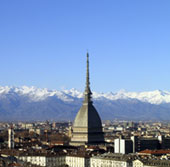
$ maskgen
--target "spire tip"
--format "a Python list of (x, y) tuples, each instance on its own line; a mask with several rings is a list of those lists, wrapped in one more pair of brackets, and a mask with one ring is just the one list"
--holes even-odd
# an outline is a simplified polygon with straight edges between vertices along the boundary
[(87, 51), (87, 62), (86, 66), (87, 64), (86, 71), (86, 86), (85, 91), (84, 95), (85, 93), (85, 97), (84, 102), (87, 103), (92, 102), (91, 99), (91, 93), (92, 95), (90, 88), (89, 74), (89, 54)]
[(89, 57), (89, 54), (87, 50), (87, 57)]

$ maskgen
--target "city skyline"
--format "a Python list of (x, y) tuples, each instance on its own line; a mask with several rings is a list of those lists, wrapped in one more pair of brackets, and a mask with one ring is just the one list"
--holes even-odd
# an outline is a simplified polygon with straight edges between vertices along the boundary
[(82, 2), (74, 1), (70, 2), (62, 1), (52, 1), (48, 2), (43, 0), (24, 2), (20, 0), (16, 1), (0, 2), (0, 56), (1, 60), (0, 73), (1, 77), (0, 86), (21, 86), (25, 85), (58, 90), (75, 88), (82, 91), (84, 90), (85, 72), (84, 73), (86, 56), (87, 49), (90, 56), (91, 87), (93, 91), (101, 92), (115, 92), (124, 89), (128, 91), (146, 91), (159, 89), (164, 90), (170, 90), (169, 85), (170, 81), (168, 71), (170, 70), (169, 61), (170, 47), (169, 49), (170, 35), (170, 12), (168, 8), (170, 2), (166, 1), (162, 2), (158, 1), (116, 1), (109, 1), (105, 2), (91, 1)]

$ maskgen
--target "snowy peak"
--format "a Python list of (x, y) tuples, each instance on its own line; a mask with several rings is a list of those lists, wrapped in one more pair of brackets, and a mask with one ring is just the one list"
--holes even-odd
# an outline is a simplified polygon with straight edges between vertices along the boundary
[(23, 87), (10, 87), (6, 86), (4, 87), (0, 87), (0, 95), (6, 95), (15, 93), (22, 96), (27, 96), (33, 101), (37, 101), (44, 100), (49, 97), (55, 96), (64, 101), (72, 101), (72, 97), (71, 99), (70, 96), (66, 93), (62, 91), (53, 90), (49, 90), (45, 88), (44, 89), (33, 87), (21, 86)]
[(136, 99), (137, 99), (143, 102), (148, 102), (152, 104), (154, 104), (169, 103), (170, 101), (170, 92), (165, 91), (155, 90), (156, 91), (140, 92), (125, 92), (124, 95), (129, 98)]
[[(66, 102), (70, 102), (74, 101), (75, 97), (77, 99), (83, 98), (83, 92), (81, 92), (75, 89), (65, 90), (60, 91), (56, 90), (51, 90), (44, 88), (44, 89), (33, 87), (24, 86), (20, 87), (10, 87), (6, 86), (2, 87), (0, 85), (0, 95), (5, 95), (14, 93), (20, 95), (24, 96), (28, 96), (32, 101), (39, 101), (44, 100), (49, 97), (55, 96), (59, 99)], [(166, 103), (170, 103), (170, 92), (166, 91), (157, 90), (153, 91), (143, 92), (128, 92), (124, 90), (121, 90), (115, 93), (111, 92), (107, 93), (103, 93), (93, 92), (93, 99), (98, 100), (112, 100), (112, 101), (120, 99), (137, 99), (143, 102), (147, 102), (153, 104), (159, 104)]]

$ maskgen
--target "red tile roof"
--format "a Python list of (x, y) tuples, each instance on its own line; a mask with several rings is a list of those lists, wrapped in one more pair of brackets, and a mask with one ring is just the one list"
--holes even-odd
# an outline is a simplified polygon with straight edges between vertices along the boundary
[(11, 167), (21, 167), (22, 165), (18, 163), (12, 163), (7, 166)]
[(170, 154), (170, 150), (142, 150), (144, 151), (140, 151), (139, 154), (148, 154), (153, 155), (151, 154), (155, 155), (166, 154)]

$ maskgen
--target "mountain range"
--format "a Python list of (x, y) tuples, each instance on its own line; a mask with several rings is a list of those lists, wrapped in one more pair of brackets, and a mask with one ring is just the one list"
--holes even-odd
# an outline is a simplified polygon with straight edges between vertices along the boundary
[[(12, 121), (49, 120), (55, 120), (59, 121), (68, 120), (74, 120), (75, 116), (82, 104), (83, 98), (83, 93), (75, 89), (65, 90), (57, 91), (59, 90), (54, 90), (42, 89), (34, 87), (26, 87), (28, 86), (16, 87), (0, 86), (0, 121)], [(170, 92), (158, 90), (145, 92), (128, 92), (124, 90), (119, 90), (121, 91), (115, 93), (111, 92), (107, 93), (101, 93), (93, 92), (93, 96), (92, 96), (94, 104), (102, 120), (124, 119), (125, 120), (170, 120)]]

